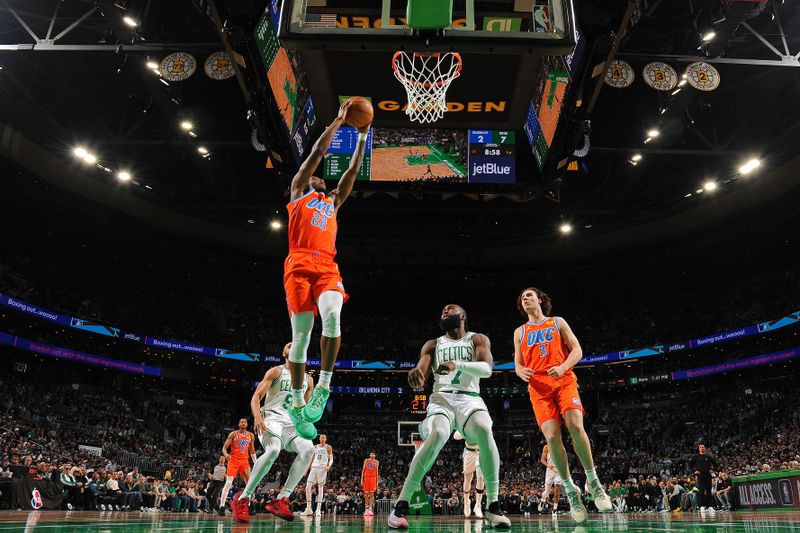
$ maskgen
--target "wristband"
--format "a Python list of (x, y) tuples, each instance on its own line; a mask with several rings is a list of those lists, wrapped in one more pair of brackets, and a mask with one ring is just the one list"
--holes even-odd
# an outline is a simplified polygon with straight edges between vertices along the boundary
[(366, 141), (368, 134), (369, 133), (363, 132), (359, 132), (358, 135), (358, 141)]

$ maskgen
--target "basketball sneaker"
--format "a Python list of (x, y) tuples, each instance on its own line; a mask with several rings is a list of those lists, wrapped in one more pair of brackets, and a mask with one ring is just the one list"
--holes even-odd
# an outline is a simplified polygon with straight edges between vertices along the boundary
[(224, 507), (219, 507), (218, 506), (217, 511), (220, 517), (221, 516), (225, 516), (226, 512)]
[[(289, 501), (288, 497), (278, 499), (276, 497), (266, 504), (265, 509), (274, 515), (288, 521), (294, 521), (294, 515), (289, 508)], [(305, 511), (302, 515), (306, 515)]]
[(364, 513), (364, 516), (374, 516), (374, 514), (371, 508), (367, 508)]
[(473, 511), (476, 518), (483, 518), (484, 516), (480, 505), (476, 503), (476, 504)]
[(310, 516), (314, 514), (314, 512), (311, 507), (306, 507), (306, 508), (301, 514), (301, 516)]
[(544, 501), (540, 501), (537, 508), (539, 512), (540, 513), (542, 513), (544, 511), (545, 503)]
[(490, 527), (499, 528), (511, 528), (511, 523), (500, 508), (499, 502), (496, 501), (491, 503), (487, 509), (486, 515), (486, 519), (489, 523)]
[(567, 498), (569, 502), (571, 515), (574, 520), (579, 523), (585, 522), (588, 518), (588, 514), (581, 498), (581, 493), (577, 485), (574, 492), (567, 492)]
[(595, 482), (585, 484), (585, 489), (589, 497), (593, 500), (595, 505), (600, 512), (612, 511), (613, 505), (609, 497), (606, 493), (602, 485), (599, 481), (593, 481)]
[(464, 517), (468, 519), (471, 515), (471, 509), (469, 500), (465, 500), (464, 505)]
[(231, 501), (231, 507), (235, 521), (247, 523), (250, 522), (249, 507), (249, 498), (241, 497), (242, 492), (238, 492)]
[(318, 386), (314, 388), (312, 395), (307, 404), (303, 407), (302, 412), (303, 417), (307, 422), (314, 423), (318, 422), (321, 418), (329, 396), (330, 392), (328, 388)]
[(407, 501), (398, 500), (388, 518), (388, 524), (390, 528), (397, 529), (408, 529), (409, 525), (406, 516), (409, 511), (409, 505)]
[(306, 440), (314, 440), (317, 436), (317, 430), (313, 424), (305, 419), (303, 415), (304, 407), (292, 407), (287, 409), (287, 411), (299, 435)]

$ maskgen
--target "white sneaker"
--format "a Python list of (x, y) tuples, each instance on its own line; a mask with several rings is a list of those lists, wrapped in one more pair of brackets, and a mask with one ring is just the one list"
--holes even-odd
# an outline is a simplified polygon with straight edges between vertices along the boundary
[(537, 508), (540, 513), (543, 512), (545, 503), (544, 501), (540, 501)]
[(313, 515), (313, 512), (311, 508), (309, 507), (308, 507), (301, 513), (299, 514), (302, 516), (309, 516)]
[(613, 505), (610, 499), (606, 493), (602, 485), (598, 481), (590, 484), (588, 482), (585, 486), (586, 491), (592, 498), (597, 509), (601, 512), (611, 511), (613, 509)]
[(489, 523), (490, 527), (506, 529), (511, 527), (511, 522), (500, 509), (499, 502), (495, 501), (488, 506), (486, 514), (486, 521)]
[(314, 514), (318, 517), (322, 515), (321, 508), (317, 508)]
[(469, 518), (471, 515), (471, 509), (468, 501), (467, 501), (464, 506), (464, 516), (465, 518)]
[(570, 507), (570, 513), (573, 519), (574, 520), (579, 523), (585, 522), (588, 518), (588, 514), (584, 504), (583, 503), (581, 497), (581, 492), (576, 485), (576, 489), (573, 493), (567, 492), (567, 497)]
[(484, 516), (480, 505), (476, 504), (473, 510), (474, 514), (476, 518), (483, 518)]
[(705, 506), (701, 506), (700, 508), (700, 512), (703, 513), (704, 513), (708, 510), (707, 509)]
[(713, 516), (714, 515), (716, 515), (716, 511), (715, 508), (711, 507), (708, 508), (708, 513)]

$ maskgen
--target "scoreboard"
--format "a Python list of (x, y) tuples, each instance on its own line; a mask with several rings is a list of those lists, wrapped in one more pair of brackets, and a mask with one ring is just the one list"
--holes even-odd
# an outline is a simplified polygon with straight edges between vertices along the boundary
[(514, 183), (516, 178), (515, 171), (515, 132), (511, 131), (483, 130), (469, 130), (468, 139), (468, 157), (469, 183)]
[[(338, 180), (349, 166), (358, 141), (358, 132), (355, 128), (348, 126), (342, 126), (336, 132), (324, 160), (324, 168), (323, 179)], [(373, 130), (370, 129), (367, 139), (363, 163), (355, 180), (369, 181), (371, 172), (371, 162)]]
[(426, 414), (427, 410), (427, 406), (428, 398), (426, 394), (413, 394), (411, 401), (410, 410), (411, 414)]

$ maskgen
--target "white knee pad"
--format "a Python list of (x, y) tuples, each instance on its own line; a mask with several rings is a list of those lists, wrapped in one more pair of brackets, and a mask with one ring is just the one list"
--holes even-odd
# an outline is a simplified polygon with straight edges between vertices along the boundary
[(330, 338), (336, 338), (341, 336), (341, 328), (340, 317), (343, 304), (343, 296), (340, 292), (334, 291), (325, 291), (320, 296), (317, 302), (322, 323), (322, 336)]
[(291, 315), (292, 337), (292, 345), (289, 352), (288, 361), (299, 364), (305, 363), (307, 358), (307, 350), (310, 342), (314, 321), (314, 313), (309, 311)]

